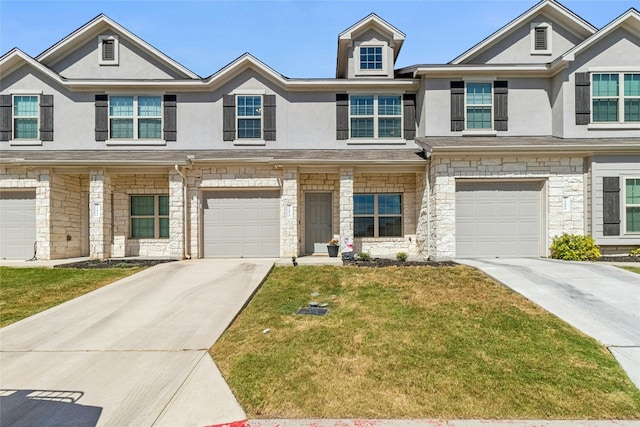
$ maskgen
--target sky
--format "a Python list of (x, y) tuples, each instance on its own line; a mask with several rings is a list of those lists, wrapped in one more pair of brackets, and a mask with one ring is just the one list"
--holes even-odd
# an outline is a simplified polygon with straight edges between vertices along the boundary
[[(281, 74), (294, 78), (333, 78), (335, 74), (338, 34), (373, 12), (407, 35), (395, 68), (418, 64), (432, 64), (447, 63), (536, 4), (538, 0), (398, 0), (394, 1), (372, 0), (299, 0), (225, 1), (221, 0), (109, 1), (88, 0), (82, 1), (66, 1), (0, 0), (0, 55), (15, 47), (34, 57), (97, 16), (103, 13), (167, 55), (202, 77), (211, 75), (247, 51)], [(602, 27), (632, 7), (640, 9), (640, 0), (562, 0), (562, 4), (597, 28)]]

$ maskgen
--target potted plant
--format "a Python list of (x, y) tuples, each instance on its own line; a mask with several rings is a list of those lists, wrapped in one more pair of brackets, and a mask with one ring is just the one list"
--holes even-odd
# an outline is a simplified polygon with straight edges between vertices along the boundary
[(339, 243), (340, 243), (338, 239), (333, 239), (331, 240), (330, 240), (327, 246), (329, 256), (332, 257), (336, 257), (338, 256), (339, 248)]

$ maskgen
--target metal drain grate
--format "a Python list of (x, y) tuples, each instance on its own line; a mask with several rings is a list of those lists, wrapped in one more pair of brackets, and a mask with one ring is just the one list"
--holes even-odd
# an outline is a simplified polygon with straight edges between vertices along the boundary
[(298, 309), (295, 313), (297, 315), (304, 315), (323, 316), (327, 314), (328, 314), (329, 310), (325, 308), (315, 307), (305, 307), (307, 308), (302, 308)]

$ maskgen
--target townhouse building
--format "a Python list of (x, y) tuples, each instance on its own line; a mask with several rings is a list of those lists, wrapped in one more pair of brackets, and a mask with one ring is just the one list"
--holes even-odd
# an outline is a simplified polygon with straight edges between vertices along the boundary
[(355, 251), (383, 257), (402, 252), (435, 260), (481, 257), (545, 257), (552, 238), (562, 233), (591, 234), (604, 252), (621, 253), (640, 245), (640, 13), (633, 7), (599, 30), (555, 0), (543, 0), (447, 64), (419, 64), (398, 69), (394, 66), (407, 35), (377, 15), (369, 15), (338, 35), (335, 78), (287, 78), (247, 53), (210, 76), (200, 77), (105, 15), (98, 16), (34, 58), (15, 48), (0, 57), (0, 259), (53, 259), (86, 256), (97, 259), (134, 256), (184, 258), (219, 257), (286, 257), (325, 253), (329, 239), (352, 239)]

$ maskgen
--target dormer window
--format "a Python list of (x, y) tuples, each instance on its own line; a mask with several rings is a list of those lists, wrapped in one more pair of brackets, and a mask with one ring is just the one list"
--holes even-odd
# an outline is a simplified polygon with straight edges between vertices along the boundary
[(530, 35), (531, 39), (531, 55), (549, 55), (552, 53), (551, 44), (551, 36), (552, 32), (550, 23), (532, 23)]
[(360, 48), (360, 70), (383, 70), (382, 47), (380, 46), (364, 46)]
[(102, 35), (98, 37), (98, 51), (99, 59), (98, 61), (100, 65), (118, 65), (118, 60), (119, 46), (118, 37), (114, 35)]

